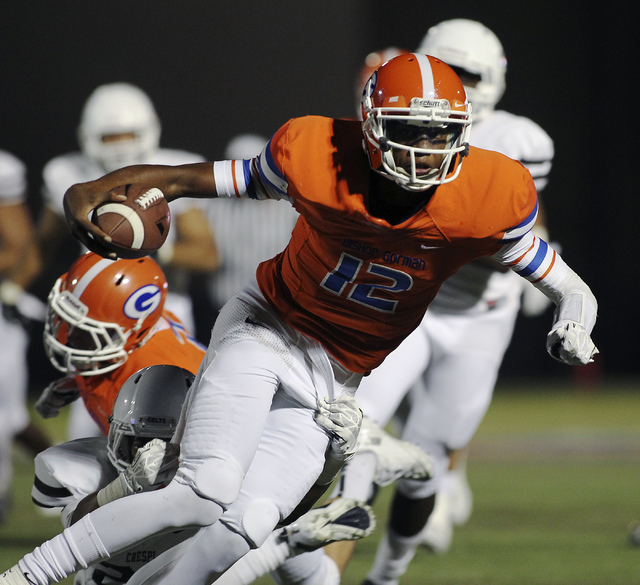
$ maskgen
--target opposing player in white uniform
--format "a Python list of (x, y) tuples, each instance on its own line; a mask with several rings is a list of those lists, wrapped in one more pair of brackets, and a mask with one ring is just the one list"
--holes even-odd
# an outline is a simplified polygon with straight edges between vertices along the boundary
[[(91, 511), (111, 501), (136, 493), (161, 489), (173, 476), (177, 468), (178, 449), (176, 445), (167, 445), (175, 432), (183, 402), (195, 377), (188, 370), (172, 365), (157, 365), (147, 367), (132, 375), (123, 385), (115, 402), (108, 436), (80, 438), (48, 449), (35, 458), (35, 478), (31, 496), (35, 504), (45, 508), (60, 508), (63, 526), (70, 526)], [(376, 525), (370, 506), (346, 499), (336, 502), (309, 512), (290, 525), (273, 533), (263, 547), (272, 551), (266, 558), (260, 548), (248, 554), (218, 581), (224, 585), (243, 585), (268, 572), (285, 559), (319, 547), (329, 541), (343, 538), (356, 539), (369, 535)], [(199, 529), (186, 529), (161, 535), (78, 572), (75, 579), (75, 585), (125, 584), (134, 573), (162, 553), (193, 536)], [(326, 585), (339, 582), (336, 569), (329, 563), (316, 565), (313, 584)]]
[[(417, 544), (421, 542), (438, 554), (443, 554), (450, 546), (454, 526), (466, 522), (471, 512), (472, 497), (465, 473), (466, 449), (489, 406), (503, 356), (510, 342), (518, 312), (524, 299), (523, 311), (530, 315), (538, 314), (548, 306), (548, 299), (528, 282), (481, 258), (464, 266), (443, 284), (418, 328), (362, 384), (358, 396), (364, 414), (383, 425), (388, 422), (406, 394), (410, 392), (411, 407), (402, 437), (420, 445), (439, 460), (440, 471), (432, 481), (420, 485), (402, 481), (398, 484), (389, 528), (381, 544), (368, 582), (377, 585), (395, 585), (408, 566)], [(462, 80), (473, 108), (474, 121), (469, 144), (502, 153), (525, 164), (533, 178), (539, 194), (546, 185), (554, 154), (553, 142), (544, 130), (530, 119), (494, 108), (505, 90), (506, 60), (501, 43), (493, 32), (480, 23), (463, 18), (443, 22), (429, 29), (418, 50), (440, 58), (452, 67)], [(436, 489), (435, 507), (420, 535), (420, 505), (426, 510), (433, 506)], [(534, 231), (547, 240), (547, 234), (540, 217)], [(363, 494), (358, 487), (344, 495)]]
[[(174, 446), (167, 446), (176, 428), (185, 397), (195, 377), (187, 370), (171, 365), (149, 366), (132, 375), (123, 385), (115, 402), (108, 436), (79, 438), (50, 448), (38, 455), (35, 460), (35, 478), (31, 496), (35, 504), (45, 508), (60, 508), (62, 524), (69, 527), (90, 511), (116, 499), (139, 492), (159, 489), (172, 478), (177, 468), (178, 449)], [(106, 583), (126, 583), (134, 572), (161, 553), (195, 533), (197, 529), (188, 529), (182, 533), (172, 532), (114, 556), (106, 562), (93, 565), (78, 572), (75, 579), (76, 585), (96, 585)]]
[(27, 355), (28, 335), (22, 323), (25, 317), (44, 319), (44, 305), (35, 302), (22, 288), (23, 281), (30, 280), (29, 272), (38, 272), (38, 259), (33, 250), (34, 229), (26, 201), (27, 195), (26, 168), (22, 161), (6, 151), (0, 151), (0, 465), (0, 524), (7, 508), (12, 475), (12, 446), (14, 438), (22, 439), (35, 451), (48, 446), (48, 442), (38, 429), (31, 425), (26, 405), (28, 377)]
[[(531, 173), (539, 196), (546, 188), (554, 154), (553, 141), (540, 126), (528, 118), (495, 108), (506, 88), (506, 60), (502, 46), (495, 34), (480, 23), (464, 19), (456, 19), (440, 23), (426, 34), (418, 50), (438, 56), (454, 68), (463, 81), (474, 107), (475, 120), (471, 143), (482, 148), (498, 151), (521, 162)], [(502, 304), (507, 308), (494, 317), (496, 324), (501, 317), (505, 327), (502, 331), (489, 320), (485, 330), (483, 323), (488, 311), (481, 311), (476, 321), (476, 313), (483, 304), (471, 303), (476, 285), (483, 282), (483, 278), (472, 271), (472, 267), (466, 267), (443, 286), (431, 318), (435, 338), (440, 315), (469, 316), (478, 332), (477, 343), (482, 344), (482, 335), (488, 345), (495, 345), (497, 359), (473, 389), (475, 398), (480, 398), (479, 410), (486, 399), (487, 393), (491, 393), (504, 354), (510, 341), (515, 321), (515, 301), (520, 300), (519, 309), (526, 316), (533, 317), (541, 314), (549, 305), (549, 300), (534, 287), (521, 279), (515, 279), (510, 271), (494, 271), (488, 280), (482, 298), (489, 303)], [(444, 478), (433, 514), (423, 534), (424, 543), (438, 553), (445, 552), (450, 544), (454, 525), (465, 524), (472, 510), (472, 494), (466, 478), (466, 464), (467, 448), (453, 452), (451, 469)], [(540, 215), (534, 231), (548, 240), (543, 201)], [(452, 364), (448, 366), (452, 371), (456, 366)]]
[[(41, 236), (46, 245), (69, 233), (64, 222), (63, 197), (65, 192), (72, 184), (94, 179), (123, 166), (140, 163), (157, 164), (185, 164), (203, 161), (202, 155), (180, 150), (160, 147), (160, 122), (150, 99), (141, 89), (126, 83), (113, 83), (98, 87), (90, 96), (84, 106), (78, 131), (78, 139), (82, 150), (57, 156), (46, 164), (43, 170), (43, 195), (46, 207), (40, 223)], [(181, 319), (190, 331), (194, 330), (190, 303), (185, 289), (187, 272), (212, 272), (217, 266), (217, 252), (201, 204), (194, 200), (185, 200), (172, 207), (172, 226), (165, 246), (157, 259), (168, 278), (170, 290), (167, 300), (167, 308)]]
[[(44, 258), (52, 257), (62, 239), (70, 237), (64, 218), (63, 195), (72, 184), (92, 180), (123, 166), (140, 163), (176, 165), (203, 161), (202, 155), (181, 150), (160, 148), (161, 125), (151, 100), (140, 88), (127, 83), (112, 83), (97, 87), (84, 105), (78, 130), (78, 140), (82, 150), (57, 156), (47, 163), (43, 170), (43, 192), (44, 206), (38, 227), (38, 237)], [(218, 254), (202, 204), (196, 200), (185, 199), (171, 207), (172, 225), (166, 243), (157, 257), (170, 285), (165, 307), (179, 318), (189, 331), (195, 331), (192, 302), (188, 292), (189, 273), (212, 273), (218, 266)], [(98, 433), (82, 409), (79, 402), (73, 405), (68, 437), (72, 438)]]

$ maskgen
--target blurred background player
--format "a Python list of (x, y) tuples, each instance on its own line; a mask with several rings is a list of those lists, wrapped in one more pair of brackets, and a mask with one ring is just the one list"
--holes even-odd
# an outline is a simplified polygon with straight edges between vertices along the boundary
[(18, 441), (34, 454), (49, 446), (49, 441), (42, 431), (31, 423), (27, 408), (28, 371), (27, 360), (27, 348), (29, 339), (28, 322), (33, 318), (42, 320), (44, 312), (40, 302), (23, 291), (23, 283), (30, 280), (39, 269), (39, 260), (34, 245), (34, 230), (30, 213), (27, 204), (27, 190), (26, 169), (24, 163), (8, 152), (0, 150), (0, 401), (0, 524), (7, 512), (12, 475), (12, 447), (14, 439)]
[(161, 267), (150, 257), (133, 260), (109, 260), (87, 251), (55, 282), (48, 299), (48, 312), (44, 335), (45, 351), (54, 367), (66, 375), (46, 388), (36, 403), (36, 410), (45, 418), (57, 416), (63, 406), (77, 401), (90, 415), (93, 425), (82, 434), (74, 436), (75, 429), (70, 429), (70, 437), (105, 435), (109, 428), (108, 420), (120, 387), (136, 371), (155, 364), (178, 365), (195, 374), (206, 351), (184, 326), (179, 319), (164, 307), (168, 286)]
[[(203, 156), (185, 151), (160, 147), (161, 124), (150, 98), (139, 88), (127, 83), (112, 83), (97, 87), (85, 102), (78, 129), (78, 140), (81, 150), (57, 156), (46, 164), (43, 170), (43, 188), (44, 208), (38, 224), (38, 234), (44, 257), (51, 257), (63, 238), (71, 238), (65, 223), (62, 202), (65, 191), (74, 183), (92, 180), (118, 168), (134, 164), (183, 164), (203, 161)], [(193, 273), (212, 273), (219, 263), (214, 240), (201, 204), (193, 200), (181, 202), (171, 208), (172, 222), (168, 239), (156, 256), (166, 275), (171, 289), (167, 297), (167, 306), (193, 332), (194, 325), (191, 303), (187, 292), (189, 275)]]
[[(50, 266), (57, 250), (64, 241), (76, 243), (66, 227), (62, 202), (65, 191), (74, 183), (92, 180), (123, 166), (140, 163), (159, 164), (180, 164), (203, 161), (202, 155), (180, 150), (160, 147), (161, 124), (151, 100), (140, 88), (128, 83), (111, 83), (97, 87), (88, 98), (83, 108), (77, 133), (80, 150), (55, 157), (44, 166), (43, 173), (43, 209), (37, 225), (38, 239), (45, 266)], [(189, 332), (196, 333), (191, 296), (189, 294), (190, 279), (212, 274), (219, 264), (217, 249), (200, 201), (185, 199), (171, 207), (172, 221), (168, 239), (155, 256), (166, 276), (169, 286), (166, 302), (168, 309), (181, 320)], [(82, 435), (88, 422), (78, 402), (72, 409), (70, 427), (75, 429), (73, 436)], [(210, 331), (206, 330), (204, 338), (208, 340)]]
[[(480, 22), (465, 19), (453, 19), (432, 27), (424, 37), (418, 50), (437, 56), (450, 65), (460, 76), (473, 107), (474, 123), (471, 138), (472, 145), (500, 152), (521, 162), (531, 173), (538, 193), (540, 212), (534, 231), (549, 242), (544, 203), (541, 194), (547, 185), (554, 155), (553, 141), (541, 127), (530, 119), (502, 110), (495, 109), (506, 88), (506, 70), (507, 62), (502, 45), (496, 35)], [(463, 525), (469, 518), (472, 508), (472, 493), (466, 478), (466, 464), (468, 451), (467, 447), (452, 452), (451, 469), (445, 476), (431, 520), (423, 533), (424, 543), (438, 553), (445, 552), (450, 544), (453, 525)], [(505, 302), (499, 294), (500, 286), (516, 291), (522, 289), (520, 310), (525, 316), (534, 317), (543, 314), (551, 302), (534, 287), (522, 279), (514, 279), (512, 272), (493, 273), (488, 282), (486, 292), (490, 291), (496, 303)], [(480, 383), (480, 396), (483, 388), (493, 388), (506, 347), (497, 346), (495, 355), (500, 357), (495, 365), (495, 374), (488, 373), (484, 384)], [(464, 281), (467, 270), (444, 285), (444, 294), (452, 296)], [(509, 343), (513, 329), (512, 317), (504, 316), (511, 329), (503, 332), (505, 340)], [(471, 290), (474, 280), (470, 277), (464, 290)], [(464, 313), (464, 308), (458, 305), (458, 313)], [(446, 314), (447, 304), (439, 309)]]
[[(450, 548), (454, 525), (465, 524), (472, 510), (472, 493), (466, 478), (467, 447), (489, 406), (503, 356), (510, 342), (519, 310), (530, 316), (542, 313), (549, 305), (549, 300), (525, 280), (486, 259), (481, 259), (464, 266), (443, 284), (420, 325), (361, 386), (359, 397), (364, 412), (382, 425), (387, 423), (408, 391), (410, 408), (402, 438), (419, 444), (440, 461), (433, 484), (412, 485), (408, 482), (398, 483), (386, 534), (381, 541), (374, 566), (367, 579), (374, 585), (396, 584), (408, 565), (418, 543), (422, 543), (438, 554), (442, 554)], [(554, 153), (552, 139), (534, 121), (494, 108), (505, 91), (506, 60), (502, 46), (495, 34), (479, 22), (455, 18), (430, 28), (417, 51), (438, 57), (452, 67), (462, 80), (472, 107), (473, 125), (469, 141), (472, 146), (498, 151), (523, 163), (532, 174), (538, 194), (546, 187)], [(435, 502), (435, 507), (420, 535), (417, 509), (429, 510)], [(533, 231), (548, 240), (542, 210)]]

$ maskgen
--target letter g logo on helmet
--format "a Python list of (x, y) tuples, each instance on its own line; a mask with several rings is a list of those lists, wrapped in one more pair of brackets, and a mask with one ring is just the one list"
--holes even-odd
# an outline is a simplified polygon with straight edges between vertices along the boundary
[(161, 290), (156, 285), (145, 285), (134, 292), (127, 300), (124, 305), (124, 312), (127, 317), (137, 320), (150, 314), (157, 309), (162, 299)]

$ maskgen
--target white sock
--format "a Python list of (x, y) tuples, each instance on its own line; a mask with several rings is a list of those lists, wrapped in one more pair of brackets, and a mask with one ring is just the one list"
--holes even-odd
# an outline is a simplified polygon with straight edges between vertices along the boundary
[(19, 563), (20, 568), (24, 573), (30, 575), (39, 585), (47, 585), (52, 582), (58, 582), (75, 572), (81, 567), (86, 568), (89, 564), (107, 557), (108, 553), (97, 535), (89, 517), (85, 515), (74, 527), (74, 535), (67, 529), (62, 533), (47, 541), (23, 557)]
[(373, 566), (367, 578), (376, 585), (398, 585), (399, 579), (406, 571), (414, 555), (420, 539), (420, 533), (410, 537), (401, 536), (396, 534), (387, 528), (387, 531), (381, 540), (378, 548)]

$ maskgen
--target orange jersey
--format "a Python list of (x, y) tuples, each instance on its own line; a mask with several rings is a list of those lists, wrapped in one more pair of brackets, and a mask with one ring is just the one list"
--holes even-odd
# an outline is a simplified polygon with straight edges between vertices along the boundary
[[(300, 214), (289, 245), (281, 254), (259, 266), (256, 276), (263, 295), (290, 325), (323, 344), (332, 355), (352, 371), (364, 373), (376, 367), (417, 326), (441, 284), (461, 266), (478, 257), (495, 253), (506, 241), (522, 236), (534, 224), (538, 199), (530, 175), (522, 165), (498, 153), (472, 148), (457, 180), (437, 187), (428, 203), (409, 218), (395, 225), (370, 214), (368, 204), (371, 193), (371, 170), (363, 149), (360, 122), (309, 116), (288, 121), (275, 135), (261, 156), (243, 164), (242, 172), (231, 168), (236, 183), (245, 178), (248, 197), (289, 199)], [(242, 187), (235, 187), (238, 195), (243, 195)]]
[(158, 328), (143, 346), (131, 352), (126, 362), (120, 367), (105, 374), (93, 376), (76, 376), (76, 381), (82, 398), (88, 411), (105, 435), (109, 429), (109, 420), (115, 400), (121, 387), (128, 378), (140, 369), (153, 365), (162, 364), (179, 366), (191, 372), (195, 375), (205, 354), (206, 349), (187, 332), (181, 322), (171, 312), (165, 311), (158, 323)]

